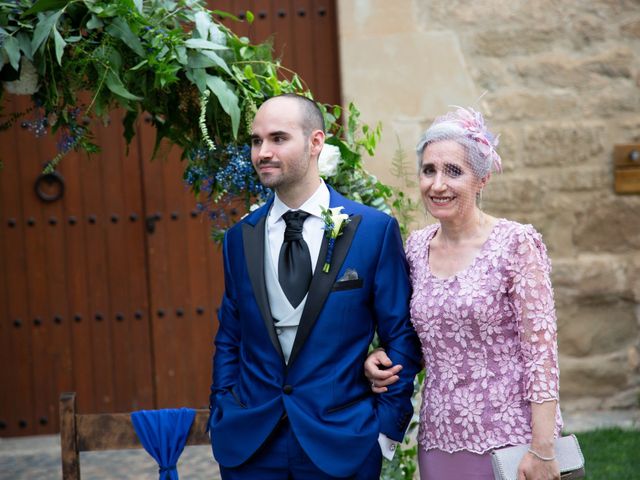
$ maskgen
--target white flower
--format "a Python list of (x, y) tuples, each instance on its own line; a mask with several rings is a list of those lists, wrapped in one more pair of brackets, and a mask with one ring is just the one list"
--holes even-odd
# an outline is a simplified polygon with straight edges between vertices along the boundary
[(19, 95), (33, 95), (39, 88), (39, 77), (34, 65), (30, 61), (23, 57), (21, 61), (20, 77), (16, 81), (3, 82), (3, 85), (7, 92)]
[(337, 172), (338, 166), (341, 161), (340, 152), (339, 148), (333, 145), (325, 144), (318, 158), (318, 167), (320, 175), (324, 177), (333, 177)]
[(253, 212), (258, 209), (264, 205), (264, 202), (260, 202), (250, 205), (249, 210), (249, 211), (242, 216), (241, 219), (243, 219), (249, 215), (249, 213)]
[(343, 227), (343, 223), (349, 219), (349, 215), (347, 214), (340, 213), (344, 207), (340, 206), (341, 207), (330, 208), (330, 216), (333, 222), (333, 228), (331, 232), (330, 237), (334, 238), (338, 237)]

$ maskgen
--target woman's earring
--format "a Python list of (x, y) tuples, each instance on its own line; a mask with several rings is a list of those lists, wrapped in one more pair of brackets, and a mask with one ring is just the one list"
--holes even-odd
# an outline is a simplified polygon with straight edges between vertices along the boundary
[(482, 188), (477, 192), (476, 197), (476, 202), (478, 207), (481, 208), (482, 204), (482, 194), (483, 190)]

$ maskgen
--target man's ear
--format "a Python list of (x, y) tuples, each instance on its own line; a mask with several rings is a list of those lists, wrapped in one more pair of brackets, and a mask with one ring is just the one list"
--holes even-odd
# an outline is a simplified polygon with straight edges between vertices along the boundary
[(310, 135), (309, 139), (310, 147), (310, 152), (311, 156), (319, 156), (320, 153), (324, 145), (325, 133), (321, 130), (314, 130)]

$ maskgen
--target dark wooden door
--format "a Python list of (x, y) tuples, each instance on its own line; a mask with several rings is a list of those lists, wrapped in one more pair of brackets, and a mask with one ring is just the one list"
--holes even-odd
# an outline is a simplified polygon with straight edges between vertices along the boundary
[[(52, 433), (58, 430), (58, 396), (63, 391), (77, 391), (79, 412), (109, 412), (182, 406), (205, 407), (208, 402), (214, 336), (217, 325), (214, 309), (219, 305), (223, 282), (219, 248), (209, 239), (209, 223), (195, 211), (196, 201), (181, 180), (183, 168), (177, 149), (150, 161), (155, 134), (144, 122), (126, 154), (119, 112), (114, 112), (108, 126), (98, 126), (95, 137), (103, 152), (90, 158), (70, 152), (59, 166), (60, 179), (40, 179), (40, 199), (35, 188), (43, 167), (57, 152), (55, 138), (36, 138), (27, 122), (37, 119), (35, 112), (21, 119), (10, 129), (0, 134), (0, 304), (0, 436)], [(257, 1), (210, 2), (210, 7), (239, 13), (252, 9), (257, 17), (253, 25), (225, 21), (237, 32), (259, 42), (273, 35), (275, 50), (282, 56), (284, 65), (300, 73), (320, 101), (339, 103), (339, 85), (335, 7), (334, 1)], [(7, 96), (4, 113), (27, 110), (31, 105), (29, 97)], [(59, 199), (52, 201), (62, 183), (65, 191)]]
[[(76, 390), (82, 411), (100, 412), (154, 407), (149, 307), (144, 224), (144, 200), (141, 188), (141, 158), (136, 149), (126, 156), (118, 113), (113, 113), (111, 128), (97, 127), (97, 142), (103, 146), (102, 153), (91, 158), (71, 153), (62, 163), (57, 178), (43, 178), (41, 174), (44, 163), (56, 154), (55, 140), (46, 137), (35, 139), (27, 124), (36, 114), (29, 115), (0, 136), (0, 156), (4, 167), (0, 175), (0, 224), (2, 229), (0, 251), (0, 291), (2, 360), (0, 414), (3, 435), (56, 432), (58, 423), (58, 397), (61, 391)], [(9, 97), (5, 103), (7, 111), (23, 111), (31, 105), (28, 97)]]

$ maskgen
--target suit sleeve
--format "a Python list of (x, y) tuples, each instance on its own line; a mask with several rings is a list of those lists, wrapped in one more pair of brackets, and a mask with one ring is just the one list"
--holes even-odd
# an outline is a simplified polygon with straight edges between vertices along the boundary
[(386, 229), (375, 274), (374, 301), (378, 335), (382, 346), (394, 364), (402, 364), (403, 368), (400, 373), (398, 382), (390, 386), (388, 392), (378, 396), (378, 416), (382, 433), (394, 440), (401, 441), (413, 415), (413, 407), (411, 399), (414, 389), (414, 377), (421, 368), (421, 356), (418, 338), (410, 322), (409, 305), (411, 291), (408, 273), (408, 268), (398, 225), (396, 219), (390, 219)]
[(219, 327), (215, 339), (215, 353), (213, 359), (213, 374), (209, 407), (212, 412), (216, 404), (216, 395), (232, 387), (238, 375), (240, 335), (241, 330), (237, 306), (236, 292), (230, 266), (229, 237), (227, 232), (223, 241), (224, 283), (225, 287), (220, 308), (218, 310)]

